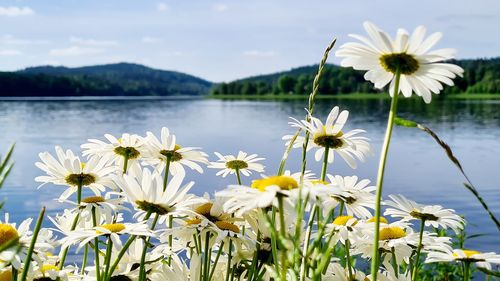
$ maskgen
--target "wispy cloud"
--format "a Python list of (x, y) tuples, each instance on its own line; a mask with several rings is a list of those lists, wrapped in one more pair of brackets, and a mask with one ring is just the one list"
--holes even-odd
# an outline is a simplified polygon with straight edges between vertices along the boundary
[(27, 16), (32, 15), (34, 14), (34, 10), (33, 10), (29, 7), (21, 7), (12, 6), (8, 7), (0, 7), (0, 16), (16, 17), (19, 16)]
[(266, 58), (273, 57), (277, 55), (274, 51), (270, 51), (254, 50), (243, 51), (243, 55), (247, 57), (262, 58)]
[(54, 56), (77, 56), (86, 55), (99, 54), (105, 52), (105, 50), (101, 48), (93, 48), (77, 46), (72, 46), (67, 48), (63, 48), (53, 49), (49, 51), (49, 55)]
[(146, 44), (153, 44), (161, 42), (162, 40), (161, 38), (146, 36), (144, 37), (143, 37), (141, 41)]
[(212, 7), (214, 11), (219, 12), (223, 12), (227, 10), (228, 10), (229, 7), (225, 4), (218, 3), (218, 4), (213, 5), (213, 7)]
[(5, 50), (0, 50), (0, 56), (14, 56), (21, 55), (22, 53), (21, 51), (13, 49), (9, 49)]
[(1, 37), (0, 38), (0, 44), (13, 45), (41, 45), (50, 43), (50, 41), (46, 40), (39, 40), (25, 39), (17, 38), (12, 35), (8, 34), (6, 34)]
[(162, 12), (169, 10), (169, 6), (165, 3), (161, 2), (162, 3), (158, 3), (156, 6), (156, 10)]
[(479, 20), (482, 21), (495, 19), (499, 16), (495, 14), (484, 13), (480, 13), (482, 14), (448, 14), (436, 17), (435, 19), (442, 22), (453, 21), (473, 20), (475, 21)]
[(69, 38), (69, 41), (74, 44), (90, 46), (113, 46), (118, 45), (118, 42), (111, 40), (105, 40), (87, 39), (76, 37), (73, 36)]

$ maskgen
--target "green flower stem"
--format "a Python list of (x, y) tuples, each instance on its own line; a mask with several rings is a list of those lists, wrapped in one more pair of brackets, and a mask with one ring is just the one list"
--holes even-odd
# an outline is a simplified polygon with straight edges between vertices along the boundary
[(237, 178), (238, 185), (242, 185), (242, 183), (239, 169), (237, 169), (239, 168), (235, 169), (235, 173)]
[(27, 276), (28, 272), (30, 269), (30, 265), (35, 246), (36, 241), (42, 224), (45, 212), (45, 207), (42, 207), (42, 208), (39, 214), (38, 219), (33, 232), (33, 236), (26, 256), (24, 267), (20, 280), (21, 281), (26, 281)]
[(216, 257), (213, 264), (215, 264), (214, 265), (209, 275), (209, 279), (207, 280), (212, 280), (216, 267), (217, 264), (221, 254), (223, 250), (224, 245), (224, 241), (221, 241), (221, 243), (217, 252)]
[[(281, 239), (286, 239), (286, 229), (284, 209), (283, 201), (283, 197), (282, 195), (278, 195), (278, 206), (279, 210), (280, 228)], [(281, 257), (281, 272), (282, 270), (281, 276), (281, 280), (286, 281), (287, 264), (286, 259), (286, 254), (282, 252)]]
[(128, 164), (129, 156), (127, 152), (123, 157), (124, 157), (123, 173), (124, 174), (126, 174), (128, 168)]
[(399, 90), (399, 85), (401, 74), (398, 68), (395, 75), (395, 85), (389, 113), (384, 141), (381, 152), (377, 178), (376, 192), (375, 211), (374, 215), (375, 219), (374, 226), (375, 230), (374, 235), (374, 240), (372, 252), (371, 273), (372, 277), (372, 281), (376, 281), (377, 277), (380, 260), (378, 253), (379, 245), (379, 238), (381, 207), (382, 188), (383, 184), (386, 161), (390, 142), (394, 123), (394, 119), (396, 115), (397, 109)]
[(425, 226), (425, 219), (421, 219), (421, 223), (419, 237), (419, 243), (417, 247), (416, 257), (415, 259), (415, 263), (412, 274), (412, 281), (416, 280), (420, 263), (420, 257), (422, 246), (423, 234)]
[(346, 239), (345, 243), (346, 257), (346, 264), (348, 268), (349, 280), (355, 280), (353, 279), (352, 268), (350, 252), (350, 243), (349, 239)]
[(299, 128), (290, 141), (290, 142), (285, 151), (280, 162), (280, 164), (277, 175), (279, 176), (283, 174), (285, 168), (286, 162), (288, 158), (290, 152), (297, 138), (302, 130), (303, 129)]
[[(173, 225), (173, 216), (171, 215), (169, 215), (168, 220), (168, 228), (171, 229)], [(173, 245), (173, 236), (171, 233), (168, 238), (169, 245), (172, 249)], [(172, 261), (172, 257), (170, 255), (168, 258), (168, 265), (170, 266)]]
[(79, 204), (81, 203), (82, 193), (82, 184), (79, 184), (77, 188), (77, 203)]
[[(60, 260), (59, 265), (59, 269), (62, 269), (64, 266), (65, 260), (67, 256), (69, 248), (70, 247), (66, 247), (63, 251)], [(80, 214), (79, 212), (75, 217), (74, 219), (70, 230), (72, 231), (75, 230), (79, 220)]]
[(399, 272), (399, 268), (397, 262), (396, 256), (395, 249), (394, 247), (391, 248), (392, 260), (391, 258), (392, 262), (392, 266), (394, 270), (396, 278), (397, 276), (398, 278)]
[(327, 145), (325, 148), (324, 154), (325, 152), (323, 164), (322, 168), (321, 181), (324, 181), (326, 177), (328, 162), (329, 152), (329, 148)]
[(17, 281), (18, 277), (18, 272), (16, 268), (12, 267), (12, 279), (13, 281)]
[[(100, 255), (99, 246), (99, 240), (96, 236), (96, 238), (94, 238), (94, 245), (95, 243), (94, 250), (94, 257), (95, 261), (94, 261), (96, 269), (96, 276), (97, 280), (100, 280), (100, 270), (99, 253)], [(97, 220), (95, 207), (92, 207), (91, 214), (92, 212), (92, 216), (93, 226), (96, 227), (97, 225)]]
[(463, 277), (463, 281), (469, 281), (470, 279), (470, 262), (466, 261), (465, 263), (464, 261), (464, 265), (463, 269), (464, 267)]
[(314, 223), (314, 219), (316, 215), (319, 210), (317, 206), (314, 206), (313, 211), (308, 220), (304, 245), (303, 250), (305, 253), (302, 260), (301, 265), (301, 272), (300, 276), (302, 281), (306, 280), (306, 276), (308, 271), (308, 266), (309, 262), (308, 260), (310, 253), (308, 250), (309, 246), (312, 229), (312, 227)]
[(210, 233), (211, 232), (207, 231), (205, 237), (204, 260), (203, 258), (203, 262), (204, 267), (203, 276), (203, 280), (208, 281), (210, 269), (209, 268), (210, 264), (210, 260), (209, 256), (211, 251), (210, 250)]
[(108, 272), (110, 268), (111, 255), (112, 253), (113, 243), (110, 235), (108, 238), (106, 252), (104, 263), (105, 265), (105, 270), (103, 276), (107, 276)]
[(88, 251), (89, 245), (87, 245), (89, 244), (85, 245), (84, 250), (83, 262), (82, 263), (81, 273), (83, 276), (85, 272), (85, 268), (87, 265), (88, 255), (89, 249)]
[[(276, 209), (273, 205), (272, 210), (272, 215), (271, 219), (267, 218), (269, 217), (267, 213), (265, 213), (266, 217), (267, 220), (271, 229), (271, 244), (273, 260), (273, 264), (275, 265), (275, 269), (278, 274), (279, 274), (278, 252), (277, 243), (277, 231), (274, 226), (276, 225)], [(265, 209), (264, 212), (266, 212)]]

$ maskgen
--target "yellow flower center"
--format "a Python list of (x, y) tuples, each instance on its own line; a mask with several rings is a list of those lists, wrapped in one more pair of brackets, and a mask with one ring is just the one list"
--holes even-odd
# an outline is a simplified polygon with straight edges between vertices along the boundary
[[(353, 216), (339, 216), (337, 217), (336, 217), (332, 224), (339, 225), (345, 226), (350, 219), (353, 219)], [(352, 225), (355, 225), (357, 222), (357, 220), (356, 219)]]
[(14, 227), (9, 224), (0, 224), (0, 247), (7, 245), (7, 243), (8, 243), (14, 240), (18, 240), (19, 239), (19, 235), (17, 231)]
[(271, 186), (278, 186), (280, 189), (285, 190), (289, 190), (294, 189), (298, 187), (298, 184), (296, 180), (289, 176), (271, 176), (266, 178), (255, 180), (253, 181), (251, 187), (257, 189), (261, 191), (265, 191), (266, 187)]
[(240, 232), (239, 228), (235, 224), (225, 221), (218, 221), (214, 223), (219, 229), (223, 230), (227, 230), (231, 231), (235, 233), (239, 233)]
[(233, 160), (229, 161), (225, 164), (228, 169), (237, 170), (245, 169), (248, 168), (248, 164), (245, 161), (241, 160)]
[(198, 218), (196, 218), (192, 219), (186, 220), (186, 224), (189, 225), (196, 225), (201, 223), (202, 221), (202, 220)]
[(65, 180), (67, 184), (74, 186), (87, 186), (96, 182), (96, 180), (97, 180), (95, 176), (91, 174), (79, 173), (81, 174), (70, 174), (65, 177)]
[(313, 180), (310, 182), (314, 185), (325, 185), (330, 184), (326, 181), (323, 181), (319, 179), (315, 179), (317, 180)]
[[(99, 227), (109, 230), (110, 232), (117, 233), (124, 230), (126, 228), (124, 224), (118, 223), (115, 223), (111, 224), (104, 224)], [(98, 232), (99, 234), (99, 231)]]
[(12, 273), (10, 269), (8, 270), (7, 270), (0, 272), (0, 281), (11, 281), (12, 279)]
[(182, 156), (177, 150), (181, 149), (181, 146), (177, 144), (176, 143), (173, 150), (161, 150), (160, 153), (172, 162), (175, 162), (180, 160), (183, 158)]
[(404, 75), (410, 75), (416, 72), (419, 68), (419, 62), (412, 55), (405, 53), (394, 53), (390, 54), (385, 54), (380, 57), (379, 60), (380, 65), (388, 72), (395, 74), (399, 70), (400, 73)]
[(330, 135), (326, 133), (326, 128), (324, 127), (322, 132), (316, 133), (313, 137), (313, 141), (316, 145), (324, 147), (333, 148), (335, 149), (343, 146), (344, 142), (341, 138), (344, 132), (340, 131), (334, 135)]
[(118, 146), (120, 147), (115, 147), (114, 150), (115, 154), (119, 155), (129, 160), (138, 158), (140, 155), (140, 153), (136, 148), (132, 147), (126, 147)]
[(94, 203), (98, 203), (107, 201), (102, 197), (100, 196), (91, 196), (89, 197), (83, 198), (81, 201), (85, 203), (89, 203), (87, 204)]
[(205, 216), (209, 216), (210, 214), (211, 209), (213, 205), (213, 203), (207, 202), (209, 203), (205, 203), (195, 208), (195, 212), (198, 214)]
[(137, 208), (138, 208), (144, 211), (154, 213), (160, 215), (164, 215), (169, 213), (170, 211), (170, 209), (168, 207), (153, 203), (145, 201), (136, 201)]
[[(384, 223), (387, 224), (388, 222), (386, 218), (384, 217), (379, 217), (379, 221), (380, 223)], [(371, 223), (375, 222), (375, 218), (373, 217), (371, 218), (366, 221), (367, 223)]]
[(407, 235), (405, 231), (401, 228), (396, 226), (394, 227), (387, 227), (380, 230), (379, 236), (379, 240), (389, 240), (398, 239), (406, 236)]
[(57, 266), (49, 264), (45, 264), (47, 265), (43, 265), (41, 269), (42, 273), (43, 274), (44, 274), (49, 271), (59, 271), (59, 268)]

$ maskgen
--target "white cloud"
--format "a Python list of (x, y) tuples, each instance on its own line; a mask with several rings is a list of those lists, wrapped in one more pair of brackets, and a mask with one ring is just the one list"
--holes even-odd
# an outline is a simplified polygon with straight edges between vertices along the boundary
[(250, 50), (248, 51), (243, 52), (243, 53), (244, 56), (258, 58), (267, 58), (276, 56), (276, 53), (272, 51), (251, 50)]
[(50, 50), (49, 54), (52, 56), (72, 56), (89, 55), (103, 53), (105, 50), (101, 48), (92, 48), (77, 46), (73, 46), (66, 48), (54, 49)]
[(27, 7), (21, 7), (12, 6), (8, 7), (0, 7), (0, 16), (16, 17), (19, 16), (27, 16), (32, 15), (35, 13), (34, 12), (31, 8)]
[(223, 12), (227, 10), (228, 8), (228, 6), (224, 4), (219, 4), (221, 3), (213, 5), (213, 10), (219, 12)]
[(165, 3), (158, 3), (156, 7), (157, 11), (163, 12), (169, 10), (169, 6)]
[(76, 37), (73, 36), (69, 38), (69, 41), (74, 44), (90, 46), (111, 46), (118, 45), (117, 41), (107, 40), (85, 39), (77, 37)]
[(22, 53), (21, 51), (12, 49), (9, 49), (5, 50), (0, 50), (0, 56), (14, 56), (21, 55)]
[(173, 51), (169, 52), (166, 52), (160, 53), (164, 56), (171, 57), (176, 57), (183, 56), (184, 54), (183, 52), (179, 51)]
[(0, 39), (0, 43), (2, 44), (15, 45), (39, 45), (51, 43), (49, 41), (45, 40), (39, 40), (23, 39), (17, 38), (12, 35), (8, 34), (4, 34)]
[(145, 37), (142, 38), (142, 42), (146, 44), (153, 44), (161, 42), (162, 40), (161, 38), (145, 36)]

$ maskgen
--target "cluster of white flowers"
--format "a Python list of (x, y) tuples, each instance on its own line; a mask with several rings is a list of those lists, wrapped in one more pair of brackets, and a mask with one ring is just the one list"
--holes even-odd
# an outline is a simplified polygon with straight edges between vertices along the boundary
[[(307, 170), (296, 172), (284, 171), (274, 175), (262, 175), (247, 184), (241, 177), (264, 172), (263, 158), (240, 151), (237, 155), (225, 155), (215, 152), (217, 159), (211, 163), (201, 148), (181, 146), (167, 128), (162, 129), (159, 138), (149, 131), (145, 136), (124, 134), (119, 138), (105, 134), (106, 140), (89, 139), (82, 147), (82, 157), (69, 150), (57, 147), (55, 156), (47, 152), (39, 154), (41, 162), (35, 164), (46, 174), (35, 179), (41, 183), (62, 186), (58, 200), (71, 206), (50, 219), (53, 226), (32, 234), (29, 228), (32, 218), (18, 225), (9, 222), (8, 216), (0, 225), (0, 280), (17, 280), (19, 274), (28, 268), (28, 280), (137, 280), (141, 281), (180, 280), (200, 281), (219, 280), (374, 280), (366, 269), (366, 261), (373, 258), (375, 191), (369, 180), (356, 177), (327, 174), (336, 153), (353, 169), (373, 153), (369, 141), (361, 129), (345, 130), (349, 111), (334, 107), (324, 123), (309, 112), (305, 120), (293, 119), (290, 125), (306, 133), (302, 136), (285, 136), (286, 146), (315, 151), (315, 159), (324, 163), (319, 177)], [(436, 205), (428, 206), (419, 204), (400, 195), (391, 195), (382, 204), (386, 207), (380, 222), (378, 253), (381, 261), (377, 276), (378, 280), (415, 280), (423, 262), (458, 262), (491, 270), (491, 265), (500, 263), (500, 255), (452, 248), (452, 238), (445, 235), (447, 228), (459, 233), (465, 225), (464, 219), (451, 210)], [(356, 36), (370, 48), (354, 42), (339, 51), (343, 57), (357, 52), (372, 56), (376, 51), (397, 52), (401, 56), (392, 59), (384, 54), (383, 68), (374, 70), (368, 75), (371, 80), (381, 76), (380, 72), (406, 60), (417, 65), (395, 71), (407, 76), (404, 81), (417, 91), (432, 79), (444, 81), (449, 72), (434, 69), (445, 69), (452, 71), (454, 67), (429, 65), (438, 59), (448, 58), (448, 52), (442, 51), (423, 56), (435, 39), (423, 41), (423, 29), (417, 29), (410, 39), (404, 31), (398, 32), (398, 38), (394, 43), (370, 23), (366, 27), (376, 44)], [(204, 167), (217, 169), (216, 176), (236, 175), (224, 190), (201, 196), (191, 193), (194, 182), (184, 182), (187, 168), (202, 174)], [(343, 64), (370, 66), (375, 62), (356, 57)], [(67, 262), (69, 252), (78, 254), (79, 262)], [(383, 76), (386, 85), (395, 76)], [(427, 64), (422, 70), (415, 70), (419, 63)], [(397, 47), (387, 48), (382, 45), (390, 43)], [(418, 76), (413, 77), (410, 70), (417, 71)], [(46, 187), (52, 192), (58, 187)], [(429, 98), (424, 90), (420, 95)]]

